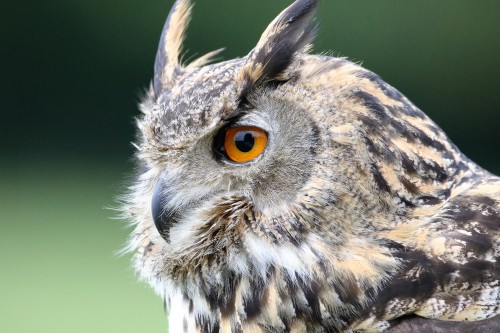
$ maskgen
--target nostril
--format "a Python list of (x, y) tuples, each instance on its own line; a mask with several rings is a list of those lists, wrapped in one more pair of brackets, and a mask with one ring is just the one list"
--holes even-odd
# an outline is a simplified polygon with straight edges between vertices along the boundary
[(172, 224), (171, 218), (174, 213), (166, 208), (166, 201), (164, 188), (163, 181), (160, 179), (157, 183), (154, 189), (151, 204), (152, 216), (156, 227), (161, 236), (168, 242), (170, 234), (170, 228)]

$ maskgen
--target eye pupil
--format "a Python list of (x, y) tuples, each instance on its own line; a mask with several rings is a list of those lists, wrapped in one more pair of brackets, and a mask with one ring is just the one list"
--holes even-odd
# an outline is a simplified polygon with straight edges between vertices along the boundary
[(251, 133), (244, 131), (240, 131), (242, 132), (237, 133), (235, 137), (235, 144), (238, 150), (245, 153), (251, 151), (253, 148), (255, 143), (255, 139), (253, 135)]
[(263, 129), (252, 126), (241, 126), (237, 127), (230, 127), (225, 130), (224, 142), (223, 145), (225, 157), (231, 161), (237, 163), (243, 163), (251, 161), (263, 153), (266, 147), (268, 139), (267, 133)]

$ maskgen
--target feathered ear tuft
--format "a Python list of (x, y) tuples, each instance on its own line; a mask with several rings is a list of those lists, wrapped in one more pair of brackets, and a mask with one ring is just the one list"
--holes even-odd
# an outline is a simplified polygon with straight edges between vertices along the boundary
[(188, 71), (192, 70), (196, 68), (202, 67), (210, 63), (216, 59), (213, 59), (221, 53), (221, 52), (225, 50), (225, 48), (221, 48), (216, 50), (215, 50), (208, 53), (194, 60), (186, 66), (186, 70)]
[(176, 79), (183, 71), (180, 61), (183, 43), (187, 27), (190, 20), (192, 6), (189, 0), (176, 0), (176, 1), (169, 14), (162, 32), (155, 61), (154, 69), (153, 90), (156, 97), (163, 89), (172, 87), (175, 83)]
[(307, 47), (311, 42), (314, 37), (317, 30), (317, 25), (313, 19), (314, 10), (319, 2), (318, 0), (297, 0), (282, 12), (271, 23), (264, 32), (257, 45), (250, 53), (239, 77), (247, 85), (249, 84), (253, 86), (266, 81), (275, 80), (279, 74), (285, 70), (291, 62), (295, 53)]

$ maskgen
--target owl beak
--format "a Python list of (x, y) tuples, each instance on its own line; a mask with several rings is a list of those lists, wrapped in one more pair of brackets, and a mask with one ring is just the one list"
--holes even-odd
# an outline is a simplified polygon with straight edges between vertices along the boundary
[(151, 208), (153, 220), (158, 231), (162, 237), (168, 243), (170, 239), (170, 229), (175, 221), (175, 209), (168, 209), (168, 205), (166, 204), (168, 201), (167, 195), (164, 190), (164, 182), (160, 179), (157, 183), (154, 189), (151, 204)]

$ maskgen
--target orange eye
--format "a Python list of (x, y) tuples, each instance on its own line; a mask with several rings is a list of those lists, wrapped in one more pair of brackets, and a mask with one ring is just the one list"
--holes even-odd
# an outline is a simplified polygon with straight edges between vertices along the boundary
[(268, 137), (266, 132), (260, 128), (248, 126), (240, 126), (242, 127), (228, 128), (225, 134), (224, 145), (225, 151), (230, 160), (234, 162), (241, 163), (247, 162), (259, 156), (264, 150), (267, 144)]

